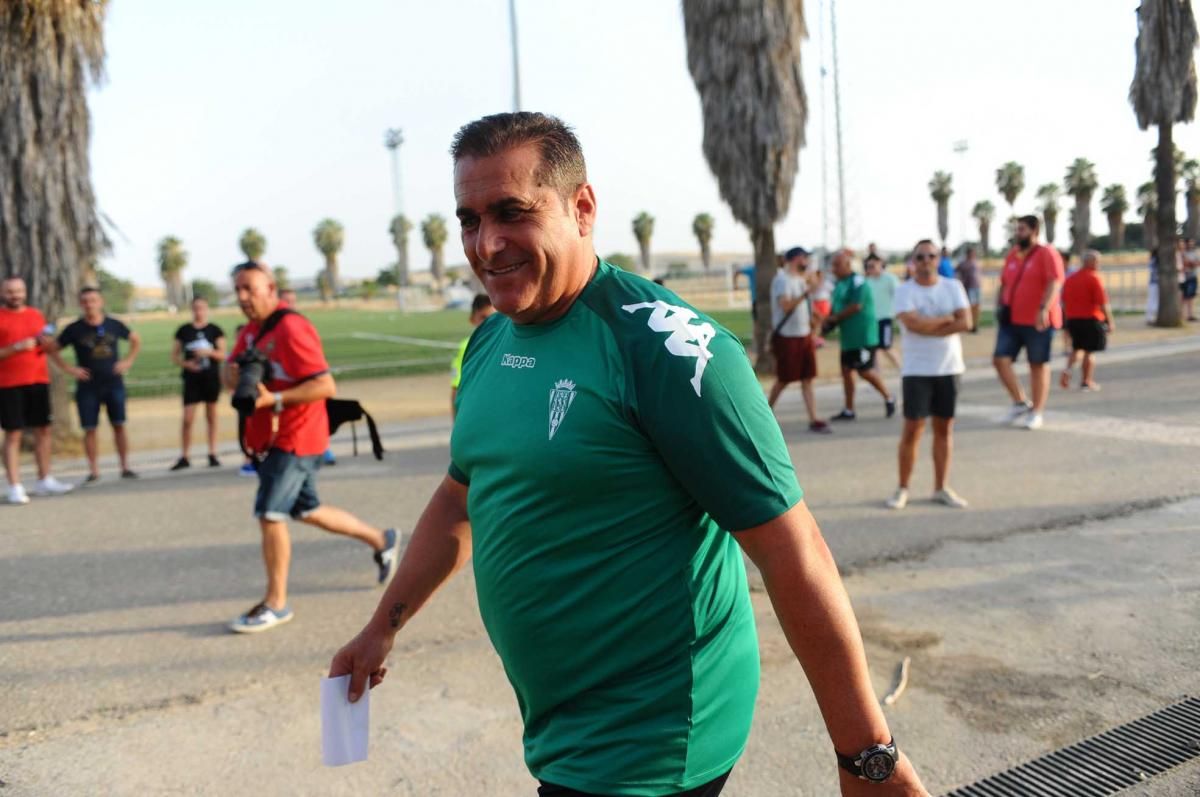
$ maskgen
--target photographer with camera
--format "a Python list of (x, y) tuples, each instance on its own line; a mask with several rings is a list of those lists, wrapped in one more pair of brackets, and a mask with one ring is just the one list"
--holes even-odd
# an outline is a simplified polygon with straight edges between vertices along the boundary
[(321, 504), (316, 493), (316, 474), (330, 439), (325, 401), (337, 390), (314, 326), (304, 317), (280, 302), (274, 278), (267, 266), (250, 261), (235, 268), (233, 277), (239, 305), (249, 322), (240, 332), (223, 371), (225, 384), (233, 393), (233, 406), (238, 410), (240, 443), (255, 456), (259, 486), (253, 510), (261, 526), (267, 586), (263, 600), (230, 623), (230, 630), (240, 633), (261, 632), (291, 620), (294, 614), (287, 605), (287, 580), (291, 548), (286, 520), (290, 517), (333, 533), (347, 535), (372, 547), (380, 584), (386, 584), (395, 570), (399, 537), (394, 529), (379, 530), (341, 509)]

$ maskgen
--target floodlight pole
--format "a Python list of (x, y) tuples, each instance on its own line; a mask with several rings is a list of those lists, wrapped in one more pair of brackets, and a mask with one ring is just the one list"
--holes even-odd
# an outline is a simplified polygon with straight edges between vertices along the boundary
[(509, 0), (509, 7), (512, 63), (513, 87), (513, 112), (521, 111), (520, 75), (519, 66), (519, 53), (516, 8), (516, 0)]
[[(965, 241), (968, 235), (969, 226), (966, 222), (966, 195), (963, 190), (964, 186), (960, 184), (959, 194), (960, 198), (957, 204), (959, 205), (958, 220), (960, 243)], [(969, 144), (967, 140), (959, 140), (954, 142), (953, 146), (953, 150), (959, 157), (960, 167), (964, 166), (966, 158), (966, 154), (969, 149)], [(960, 169), (960, 174), (965, 175), (965, 167)]]
[(835, 112), (839, 211), (839, 247), (847, 246), (845, 185), (844, 168), (842, 122), (838, 54), (837, 18), (836, 13), (837, 0), (830, 0), (830, 8), (832, 51), (833, 83)]
[(399, 148), (405, 142), (401, 128), (392, 128), (385, 131), (385, 147), (391, 152), (394, 211), (395, 215), (403, 214), (399, 152)]

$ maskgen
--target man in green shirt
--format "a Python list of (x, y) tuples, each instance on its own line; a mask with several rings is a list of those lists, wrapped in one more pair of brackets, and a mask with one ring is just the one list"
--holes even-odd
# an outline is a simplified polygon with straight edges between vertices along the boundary
[(831, 421), (856, 421), (855, 401), (856, 373), (875, 388), (885, 400), (885, 416), (890, 419), (895, 413), (896, 403), (884, 383), (876, 366), (875, 353), (879, 341), (873, 294), (865, 278), (852, 270), (850, 250), (843, 249), (834, 253), (830, 266), (836, 282), (832, 300), (832, 315), (825, 321), (823, 331), (827, 333), (835, 327), (839, 328), (841, 365), (845, 405), (840, 413), (832, 417)]
[(465, 354), (448, 472), (420, 518), (392, 584), (367, 626), (332, 659), (330, 676), (350, 674), (349, 699), (381, 683), (395, 635), (457, 570), (472, 559), (481, 617), (513, 687), (524, 723), (525, 760), (543, 795), (711, 796), (718, 794), (747, 741), (758, 683), (757, 639), (742, 557), (744, 551), (758, 566), (792, 648), (809, 676), (839, 758), (844, 794), (925, 795), (912, 766), (897, 753), (870, 683), (858, 628), (832, 558), (803, 500), (783, 439), (738, 339), (666, 289), (597, 259), (592, 240), (597, 205), (577, 139), (561, 121), (541, 114), (517, 113), (485, 117), (462, 128), (454, 139), (455, 192), (465, 254), (499, 312), (476, 329)]

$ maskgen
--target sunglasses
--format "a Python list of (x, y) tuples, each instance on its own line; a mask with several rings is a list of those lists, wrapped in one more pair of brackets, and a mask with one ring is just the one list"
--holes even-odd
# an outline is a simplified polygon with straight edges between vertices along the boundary
[(938, 256), (935, 254), (922, 253), (924, 254), (916, 254), (913, 259), (920, 261), (931, 260), (935, 260)]

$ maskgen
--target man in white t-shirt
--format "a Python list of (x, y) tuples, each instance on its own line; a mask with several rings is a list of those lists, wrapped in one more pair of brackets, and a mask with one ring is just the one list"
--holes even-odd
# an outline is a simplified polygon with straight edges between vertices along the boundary
[(771, 339), (772, 352), (775, 358), (777, 379), (769, 391), (768, 402), (772, 408), (788, 383), (799, 382), (809, 420), (809, 430), (815, 433), (827, 433), (831, 431), (828, 423), (816, 416), (812, 382), (817, 374), (817, 363), (812, 332), (812, 317), (811, 298), (816, 276), (809, 273), (809, 252), (801, 247), (794, 247), (785, 253), (783, 266), (771, 281), (770, 300), (773, 333)]
[(970, 304), (959, 280), (942, 278), (938, 273), (939, 252), (931, 240), (921, 240), (914, 251), (914, 278), (902, 284), (897, 290), (894, 301), (895, 318), (904, 326), (902, 377), (904, 428), (899, 446), (899, 487), (886, 505), (895, 510), (907, 506), (909, 484), (926, 418), (933, 416), (935, 491), (932, 500), (954, 508), (966, 508), (967, 502), (955, 493), (946, 483), (951, 458), (952, 436), (959, 377), (965, 371), (960, 334), (970, 329)]

